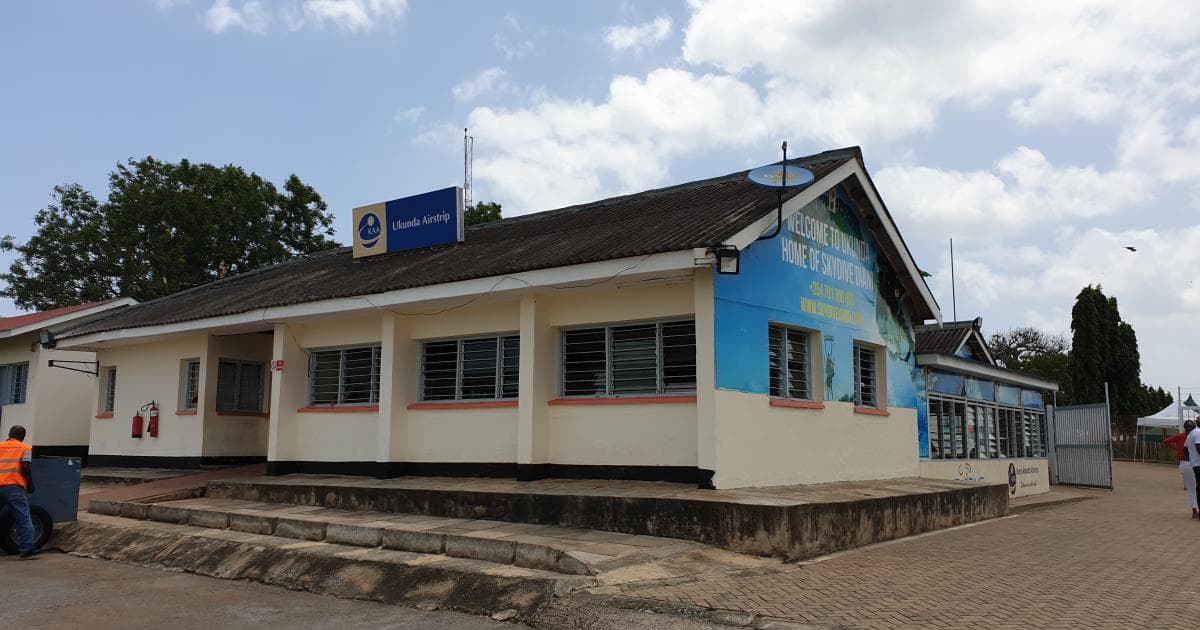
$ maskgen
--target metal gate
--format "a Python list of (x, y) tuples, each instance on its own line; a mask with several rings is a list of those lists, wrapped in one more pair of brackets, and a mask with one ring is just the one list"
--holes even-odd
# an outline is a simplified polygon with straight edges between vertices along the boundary
[(1111, 426), (1108, 405), (1104, 403), (1053, 408), (1051, 419), (1050, 443), (1052, 482), (1060, 484), (1113, 489), (1113, 477)]

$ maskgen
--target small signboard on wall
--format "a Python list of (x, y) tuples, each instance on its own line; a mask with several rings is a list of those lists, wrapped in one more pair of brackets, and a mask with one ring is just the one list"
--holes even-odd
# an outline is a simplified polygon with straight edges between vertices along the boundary
[(461, 187), (450, 187), (444, 189), (356, 208), (353, 212), (354, 229), (353, 254), (355, 258), (385, 253), (404, 251), (463, 241), (464, 220), (463, 192)]

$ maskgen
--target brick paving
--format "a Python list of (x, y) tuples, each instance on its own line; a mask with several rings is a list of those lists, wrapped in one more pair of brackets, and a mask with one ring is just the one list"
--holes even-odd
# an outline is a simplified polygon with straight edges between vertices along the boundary
[(1006, 518), (853, 551), (818, 561), (738, 573), (702, 576), (682, 584), (625, 585), (625, 596), (752, 613), (819, 626), (864, 628), (1192, 628), (1200, 624), (1200, 561), (1193, 559), (1200, 536), (1200, 521), (1190, 519), (1179, 476), (1175, 467), (1118, 462), (1116, 470), (1116, 492), (1097, 491), (1095, 499), (1030, 511)]

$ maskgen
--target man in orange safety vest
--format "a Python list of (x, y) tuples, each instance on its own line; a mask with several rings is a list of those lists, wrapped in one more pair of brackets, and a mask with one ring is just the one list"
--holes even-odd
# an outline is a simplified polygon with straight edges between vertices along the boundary
[[(12, 510), (19, 539), (18, 543), (19, 557), (24, 560), (34, 555), (39, 551), (34, 548), (34, 532), (27, 495), (36, 492), (32, 474), (32, 447), (22, 441), (26, 438), (26, 429), (18, 424), (10, 428), (8, 441), (0, 442), (0, 502), (4, 503), (3, 511)], [(10, 535), (9, 532), (0, 532), (0, 535)]]

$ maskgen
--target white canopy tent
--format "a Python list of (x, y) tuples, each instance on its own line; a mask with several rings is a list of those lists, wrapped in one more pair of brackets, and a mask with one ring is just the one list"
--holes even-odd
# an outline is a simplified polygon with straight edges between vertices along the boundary
[[(1153, 415), (1142, 417), (1137, 420), (1137, 427), (1170, 429), (1181, 432), (1183, 423), (1187, 420), (1200, 421), (1196, 419), (1200, 413), (1200, 404), (1199, 406), (1190, 394), (1187, 399), (1181, 403), (1178, 402), (1179, 396), (1166, 407)], [(1137, 441), (1142, 433), (1138, 432), (1135, 436), (1135, 453), (1139, 453), (1137, 446)]]

